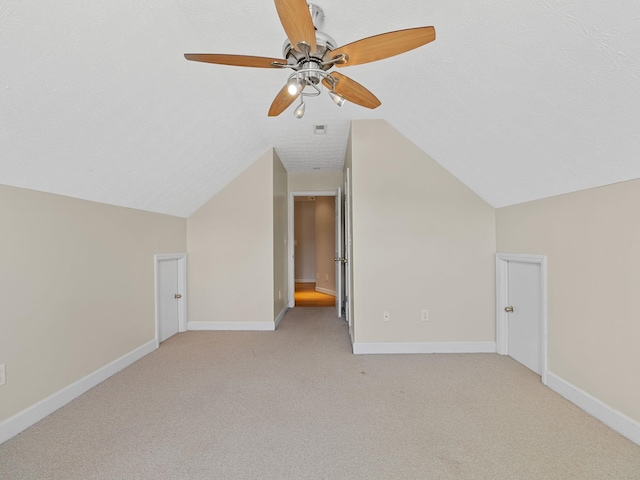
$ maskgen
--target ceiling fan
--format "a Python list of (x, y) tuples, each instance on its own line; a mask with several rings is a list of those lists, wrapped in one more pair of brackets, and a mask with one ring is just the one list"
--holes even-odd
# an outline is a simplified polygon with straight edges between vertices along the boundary
[(275, 0), (277, 12), (288, 38), (283, 47), (283, 59), (264, 57), (222, 54), (185, 54), (186, 60), (227, 65), (266, 68), (291, 68), (294, 72), (289, 77), (287, 82), (276, 96), (268, 112), (268, 116), (277, 116), (292, 104), (298, 97), (302, 97), (300, 105), (295, 109), (294, 114), (297, 118), (302, 118), (305, 111), (304, 96), (317, 96), (321, 94), (321, 84), (328, 88), (330, 97), (339, 107), (348, 101), (370, 109), (376, 108), (382, 104), (370, 91), (355, 81), (337, 72), (328, 73), (331, 68), (362, 64), (383, 59), (406, 52), (435, 40), (435, 29), (431, 26), (420, 27), (390, 32), (362, 39), (338, 48), (334, 39), (319, 30), (325, 17), (321, 8), (314, 4), (307, 4), (306, 0)]

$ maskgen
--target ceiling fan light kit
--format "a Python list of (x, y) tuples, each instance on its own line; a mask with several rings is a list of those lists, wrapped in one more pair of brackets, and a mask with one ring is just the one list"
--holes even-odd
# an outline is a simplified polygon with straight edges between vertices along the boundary
[(301, 92), (302, 88), (302, 86), (300, 82), (296, 79), (290, 79), (287, 83), (287, 92), (291, 95), (297, 95)]
[(329, 91), (329, 95), (332, 100), (337, 106), (341, 107), (346, 101), (344, 97), (337, 93), (333, 91)]
[(302, 100), (300, 104), (294, 111), (294, 116), (299, 119), (303, 117), (305, 112), (306, 105), (304, 102), (304, 100)]
[(319, 96), (322, 92), (322, 85), (328, 89), (330, 98), (336, 105), (342, 106), (346, 100), (372, 110), (382, 104), (370, 91), (355, 81), (337, 72), (328, 72), (334, 66), (339, 68), (371, 62), (397, 55), (416, 48), (435, 40), (435, 30), (433, 26), (413, 28), (386, 33), (370, 37), (339, 47), (333, 38), (319, 30), (324, 20), (324, 11), (316, 4), (307, 4), (305, 0), (275, 0), (275, 5), (281, 22), (287, 37), (282, 49), (283, 59), (239, 55), (217, 54), (185, 54), (185, 58), (192, 61), (228, 65), (264, 68), (289, 68), (294, 70), (284, 86), (276, 96), (269, 110), (268, 116), (277, 116), (292, 104), (299, 96), (302, 103), (293, 111), (296, 118), (302, 118), (305, 111), (304, 97)]

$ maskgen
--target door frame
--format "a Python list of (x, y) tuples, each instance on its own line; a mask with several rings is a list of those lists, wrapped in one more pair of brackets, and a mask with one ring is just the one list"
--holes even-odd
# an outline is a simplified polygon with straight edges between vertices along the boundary
[(159, 312), (160, 308), (159, 301), (159, 272), (158, 265), (160, 261), (171, 260), (177, 260), (178, 276), (178, 291), (182, 296), (178, 301), (178, 332), (183, 332), (187, 331), (187, 275), (187, 253), (176, 253), (174, 254), (158, 254), (154, 255), (154, 284), (155, 306), (155, 327), (156, 337), (155, 335), (156, 346), (159, 346), (159, 321), (160, 317)]
[(350, 168), (346, 167), (344, 175), (344, 189), (343, 193), (344, 211), (343, 217), (344, 227), (344, 236), (343, 240), (344, 246), (344, 250), (343, 255), (346, 260), (345, 266), (344, 305), (345, 315), (344, 317), (348, 325), (349, 333), (352, 346), (354, 342), (354, 329), (352, 312), (351, 307), (352, 303), (351, 266), (352, 227), (351, 208), (351, 187)]
[(344, 202), (342, 188), (338, 187), (336, 193), (334, 204), (334, 223), (335, 227), (334, 238), (334, 243), (335, 285), (336, 313), (339, 318), (344, 318), (343, 311), (344, 304), (345, 278), (345, 264), (343, 263), (344, 255), (344, 227), (343, 210)]
[(496, 350), (498, 354), (504, 355), (508, 355), (508, 314), (503, 310), (508, 301), (508, 268), (509, 262), (531, 263), (540, 265), (541, 281), (540, 289), (541, 293), (540, 305), (541, 319), (541, 377), (543, 385), (547, 384), (548, 349), (547, 310), (547, 257), (544, 255), (516, 254), (496, 253)]
[(336, 197), (336, 190), (331, 191), (293, 191), (289, 192), (288, 219), (288, 283), (289, 305), (290, 308), (294, 308), (295, 304), (295, 265), (294, 232), (294, 197), (299, 196), (316, 196)]

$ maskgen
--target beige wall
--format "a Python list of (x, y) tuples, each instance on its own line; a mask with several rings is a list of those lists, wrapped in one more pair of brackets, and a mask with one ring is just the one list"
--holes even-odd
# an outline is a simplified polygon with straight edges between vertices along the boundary
[(278, 316), (288, 304), (288, 194), (287, 190), (288, 180), (287, 172), (279, 157), (274, 150), (273, 155), (273, 181), (272, 185), (273, 193), (273, 285), (274, 319)]
[(640, 385), (638, 370), (640, 362), (640, 217), (637, 213), (640, 202), (640, 180), (636, 180), (503, 208), (497, 210), (497, 249), (503, 253), (525, 253), (548, 255), (548, 367), (550, 371), (635, 420), (640, 422)]
[(188, 312), (189, 322), (273, 322), (274, 258), (274, 190), (273, 186), (274, 164), (274, 151), (270, 149), (187, 220), (188, 274)]
[(315, 246), (315, 201), (304, 201), (294, 201), (294, 242), (295, 264), (294, 277), (296, 281), (300, 281), (315, 282), (316, 277)]
[[(360, 120), (352, 122), (351, 143), (353, 233), (353, 254), (352, 259), (355, 342), (495, 342), (495, 210), (388, 124), (380, 120)], [(429, 309), (430, 322), (421, 322), (421, 309)], [(390, 311), (391, 321), (383, 322), (383, 311)]]
[(289, 192), (297, 192), (330, 191), (336, 191), (338, 187), (342, 187), (343, 177), (343, 172), (318, 172), (316, 173), (290, 173), (288, 176), (288, 188)]
[(7, 384), (0, 388), (0, 421), (6, 419), (141, 346), (155, 339), (154, 254), (186, 252), (184, 219), (0, 185), (0, 363), (6, 363)]
[(315, 257), (316, 289), (324, 293), (335, 294), (335, 197), (317, 196), (315, 202)]

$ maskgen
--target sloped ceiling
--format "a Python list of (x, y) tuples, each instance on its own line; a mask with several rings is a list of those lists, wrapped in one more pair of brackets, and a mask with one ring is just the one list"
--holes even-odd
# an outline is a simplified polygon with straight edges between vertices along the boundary
[[(290, 109), (275, 119), (266, 116), (270, 103), (287, 78), (288, 71), (219, 66), (185, 61), (182, 53), (230, 53), (279, 57), (285, 37), (272, 0), (156, 0), (89, 2), (83, 0), (27, 1), (0, 0), (0, 183), (179, 216), (189, 216), (267, 149), (274, 146), (289, 172), (341, 171), (351, 119), (384, 118), (495, 207), (640, 177), (640, 2), (634, 0), (610, 2), (434, 0), (381, 1), (361, 0), (317, 0), (327, 16), (322, 29), (341, 45), (383, 32), (425, 25), (436, 26), (437, 41), (411, 52), (377, 62), (339, 70), (373, 91), (383, 103), (374, 112), (354, 105), (335, 107), (326, 94), (308, 101), (304, 119), (294, 119)], [(327, 135), (312, 135), (313, 124), (327, 124)]]

